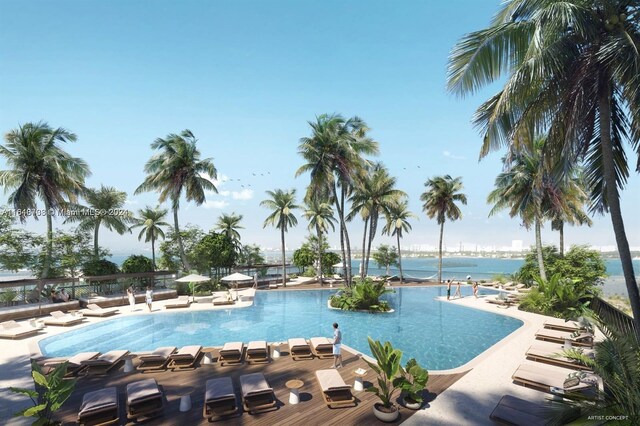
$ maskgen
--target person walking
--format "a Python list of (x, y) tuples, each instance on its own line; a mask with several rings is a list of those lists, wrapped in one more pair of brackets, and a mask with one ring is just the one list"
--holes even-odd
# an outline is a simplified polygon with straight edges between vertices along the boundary
[(147, 288), (145, 296), (145, 301), (147, 306), (149, 310), (150, 313), (152, 310), (153, 292), (150, 286), (147, 286)]
[(461, 292), (461, 283), (459, 280), (457, 283), (456, 290), (454, 296), (455, 297), (461, 298), (462, 297)]
[(450, 300), (451, 292), (451, 285), (452, 283), (450, 279), (448, 280), (447, 281), (447, 300)]
[(342, 367), (341, 344), (342, 336), (341, 332), (338, 327), (338, 323), (333, 323), (334, 332), (333, 337), (333, 347), (334, 363), (333, 367), (337, 369)]
[(135, 308), (136, 302), (135, 297), (135, 293), (134, 289), (132, 285), (131, 285), (127, 288), (128, 301), (129, 301), (131, 313), (137, 309)]
[(474, 298), (475, 297), (477, 300), (478, 296), (478, 283), (479, 282), (475, 281), (472, 286)]

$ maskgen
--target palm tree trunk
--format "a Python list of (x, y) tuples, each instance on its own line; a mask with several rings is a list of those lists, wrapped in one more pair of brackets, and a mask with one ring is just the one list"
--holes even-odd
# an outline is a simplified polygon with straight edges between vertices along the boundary
[(602, 150), (602, 161), (607, 203), (611, 218), (626, 285), (634, 319), (636, 336), (640, 341), (640, 293), (636, 280), (629, 245), (626, 234), (620, 206), (619, 195), (616, 183), (616, 173), (614, 168), (613, 149), (611, 139), (611, 107), (610, 103), (611, 89), (606, 83), (600, 95), (599, 104), (600, 134)]
[(378, 217), (378, 213), (374, 212), (371, 219), (368, 245), (366, 262), (365, 267), (365, 274), (368, 274), (368, 269), (370, 258), (371, 247), (377, 231)]
[(362, 258), (361, 256), (362, 268), (361, 279), (364, 279), (366, 272), (366, 248), (367, 234), (367, 230), (369, 223), (369, 217), (366, 217), (364, 221), (364, 228), (362, 246)]
[(439, 248), (439, 253), (438, 274), (438, 282), (442, 284), (442, 246), (443, 240), (444, 220), (440, 225)]
[(544, 264), (541, 236), (541, 222), (538, 216), (535, 219), (535, 229), (536, 247), (538, 264), (539, 266), (540, 278), (545, 281), (547, 280)]
[(564, 221), (560, 221), (558, 225), (559, 237), (559, 246), (560, 256), (563, 257), (564, 255)]
[(318, 259), (319, 277), (319, 281), (322, 288), (323, 285), (323, 277), (322, 279), (323, 274), (322, 261), (322, 233), (320, 227), (316, 225), (316, 230), (318, 238)]
[(151, 238), (152, 252), (152, 263), (153, 271), (157, 270), (156, 269), (155, 250), (155, 238), (152, 234)]
[(281, 227), (281, 236), (282, 256), (283, 276), (283, 280), (282, 282), (284, 287), (286, 287), (286, 278), (287, 276), (286, 271), (286, 267), (285, 246), (285, 232), (284, 227)]
[(338, 199), (336, 184), (334, 183), (333, 187), (333, 191), (336, 208), (339, 217), (340, 233), (340, 237), (341, 251), (342, 257), (343, 271), (345, 275), (345, 285), (350, 286), (349, 280), (346, 280), (347, 274), (346, 255), (344, 239), (344, 230), (345, 224), (343, 210), (340, 204), (339, 197)]
[(400, 237), (400, 233), (396, 231), (398, 250), (398, 260), (400, 279), (400, 284), (403, 284), (403, 275), (401, 259)]
[[(347, 258), (347, 275), (346, 279), (347, 285), (351, 286), (352, 282), (351, 252), (350, 241), (346, 224), (344, 220), (344, 214), (343, 216), (342, 220), (343, 222), (343, 230), (345, 243), (345, 247)], [(346, 194), (346, 188), (342, 185), (341, 192), (341, 199), (342, 209), (343, 213), (344, 213), (344, 209)]]
[(100, 220), (97, 220), (95, 225), (94, 228), (94, 256), (95, 260), (99, 260), (99, 247), (98, 238), (99, 234)]
[(178, 215), (178, 210), (177, 206), (173, 208), (174, 222), (174, 228), (179, 249), (180, 256), (184, 271), (188, 272), (191, 269), (185, 254), (184, 248), (179, 228)]
[(40, 278), (49, 278), (49, 272), (50, 274), (52, 256), (53, 248), (53, 238), (52, 217), (50, 213), (51, 208), (49, 201), (45, 197), (44, 201), (46, 212), (47, 229), (46, 240), (46, 253), (44, 261), (42, 273)]

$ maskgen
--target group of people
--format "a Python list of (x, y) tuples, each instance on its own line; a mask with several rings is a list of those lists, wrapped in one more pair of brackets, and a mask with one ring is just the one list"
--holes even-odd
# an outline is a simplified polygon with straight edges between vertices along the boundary
[[(136, 310), (135, 306), (136, 304), (135, 294), (135, 290), (133, 286), (129, 286), (127, 289), (127, 294), (130, 306), (132, 312)], [(145, 303), (150, 313), (152, 311), (153, 293), (151, 286), (147, 286), (145, 294)]]
[(59, 291), (55, 289), (51, 289), (50, 294), (50, 301), (53, 303), (59, 303), (68, 302), (70, 299), (70, 295), (66, 292), (65, 288), (61, 288)]
[[(451, 287), (454, 282), (450, 279), (446, 281), (447, 285), (447, 300), (450, 300), (451, 296)], [(462, 298), (461, 291), (461, 281), (457, 281), (456, 291), (453, 296), (454, 297)], [(473, 296), (478, 299), (478, 282), (474, 281), (472, 284)], [(471, 276), (467, 276), (467, 281), (470, 282), (471, 280)]]

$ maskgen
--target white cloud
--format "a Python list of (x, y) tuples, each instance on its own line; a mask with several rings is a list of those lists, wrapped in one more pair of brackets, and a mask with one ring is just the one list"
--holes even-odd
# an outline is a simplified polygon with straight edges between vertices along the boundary
[(206, 202), (201, 205), (205, 208), (208, 209), (222, 209), (229, 205), (228, 201), (222, 200), (217, 200), (215, 201), (204, 201)]
[(466, 159), (466, 157), (454, 155), (449, 151), (446, 150), (442, 152), (443, 156), (456, 160), (462, 160)]
[(254, 194), (253, 190), (249, 189), (244, 189), (240, 191), (233, 191), (232, 194), (232, 198), (236, 200), (249, 200), (253, 198), (253, 194)]
[(125, 204), (130, 205), (138, 205), (139, 203), (139, 202), (135, 200), (127, 199), (126, 201), (125, 199)]
[(220, 191), (219, 190), (218, 195), (225, 197), (228, 197), (231, 193), (231, 192), (227, 190), (225, 191)]

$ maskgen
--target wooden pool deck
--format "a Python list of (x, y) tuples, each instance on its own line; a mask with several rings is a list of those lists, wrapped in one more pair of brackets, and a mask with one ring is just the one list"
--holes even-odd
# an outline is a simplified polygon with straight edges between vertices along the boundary
[[(80, 377), (72, 395), (56, 416), (66, 424), (75, 423), (83, 395), (88, 392), (110, 386), (118, 387), (121, 424), (126, 424), (125, 397), (125, 388), (128, 383), (148, 378), (155, 378), (164, 393), (165, 399), (164, 415), (144, 422), (149, 425), (178, 425), (185, 426), (210, 424), (202, 415), (205, 382), (209, 379), (225, 376), (232, 377), (236, 394), (240, 397), (239, 376), (261, 371), (275, 392), (278, 403), (277, 410), (255, 415), (244, 412), (233, 417), (213, 421), (218, 424), (247, 425), (290, 425), (294, 424), (317, 425), (361, 425), (378, 423), (372, 412), (372, 406), (378, 399), (371, 393), (363, 391), (353, 393), (357, 400), (357, 407), (331, 409), (326, 406), (321, 395), (321, 389), (315, 377), (315, 370), (331, 368), (333, 361), (329, 359), (319, 359), (295, 361), (288, 354), (287, 344), (281, 346), (281, 357), (273, 360), (268, 364), (220, 366), (216, 363), (203, 365), (202, 357), (194, 371), (167, 371), (143, 374), (139, 372), (124, 373), (122, 367), (103, 377)], [(356, 368), (368, 369), (364, 379), (365, 388), (374, 381), (375, 375), (359, 356), (343, 350), (344, 367), (338, 370), (347, 384), (354, 384)], [(427, 387), (427, 402), (432, 400), (463, 376), (467, 373), (431, 375)], [(289, 403), (289, 391), (284, 384), (290, 379), (300, 379), (305, 383), (300, 390), (300, 403), (295, 405)], [(191, 388), (192, 408), (186, 412), (179, 412), (180, 395)], [(401, 407), (401, 413), (396, 425), (407, 419), (415, 412)], [(216, 362), (218, 353), (215, 349), (212, 354)]]

